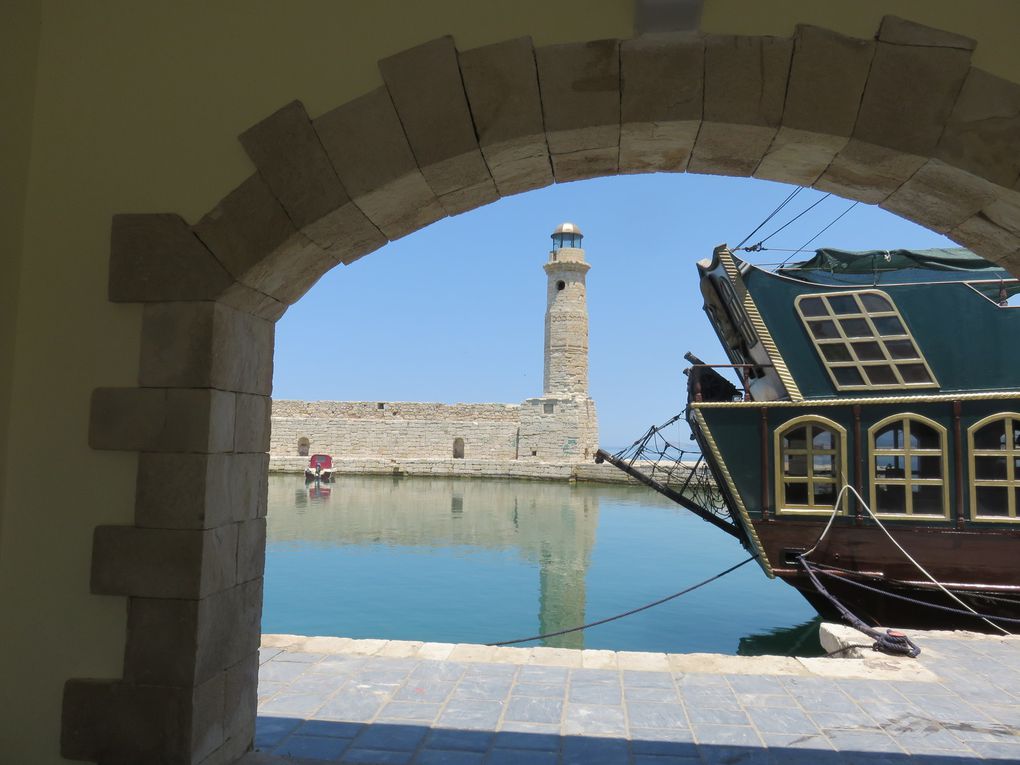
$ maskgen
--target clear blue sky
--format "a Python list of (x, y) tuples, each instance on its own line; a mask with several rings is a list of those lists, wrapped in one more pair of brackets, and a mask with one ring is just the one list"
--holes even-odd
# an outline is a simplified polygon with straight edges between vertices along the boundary
[[(313, 400), (375, 400), (514, 403), (542, 393), (545, 274), (551, 232), (563, 220), (580, 225), (589, 262), (590, 386), (599, 411), (601, 445), (615, 448), (632, 442), (643, 430), (678, 413), (684, 406), (683, 354), (689, 349), (709, 362), (725, 363), (725, 356), (702, 311), (694, 263), (722, 242), (735, 246), (790, 193), (792, 187), (772, 182), (711, 176), (660, 174), (606, 178), (558, 185), (512, 197), (453, 218), (447, 218), (328, 274), (278, 322), (273, 397)], [(955, 246), (947, 239), (875, 207), (861, 204), (810, 245), (856, 249), (880, 249)], [(797, 249), (851, 204), (832, 195), (768, 242), (769, 247)], [(756, 239), (777, 227), (825, 195), (805, 189)], [(762, 252), (748, 257), (755, 263), (777, 263), (790, 253)]]

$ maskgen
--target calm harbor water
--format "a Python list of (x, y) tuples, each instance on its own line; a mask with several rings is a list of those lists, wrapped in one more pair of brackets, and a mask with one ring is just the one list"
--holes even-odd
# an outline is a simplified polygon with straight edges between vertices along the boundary
[[(347, 476), (330, 485), (307, 486), (299, 475), (270, 476), (263, 632), (454, 642), (494, 642), (558, 630), (618, 613), (680, 590), (748, 557), (737, 542), (645, 487), (504, 480)], [(788, 585), (768, 580), (753, 562), (696, 592), (623, 620), (547, 641), (546, 645), (645, 651), (818, 655), (815, 612)]]

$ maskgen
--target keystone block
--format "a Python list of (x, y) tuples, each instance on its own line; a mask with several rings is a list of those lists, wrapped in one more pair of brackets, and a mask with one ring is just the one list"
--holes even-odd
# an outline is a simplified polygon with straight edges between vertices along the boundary
[(496, 200), (498, 195), (478, 145), (462, 81), (453, 39), (448, 35), (380, 60), (379, 68), (419, 166), (426, 180), (448, 213), (453, 215)]
[(445, 212), (418, 167), (386, 87), (378, 88), (315, 119), (313, 125), (332, 164), (355, 203), (387, 238), (396, 239), (424, 227), (445, 216)]
[(619, 169), (620, 96), (619, 40), (611, 39), (588, 42), (553, 45), (537, 48), (536, 56), (547, 139), (555, 177), (558, 182), (615, 174)]
[(523, 37), (459, 53), (460, 68), (481, 150), (500, 195), (504, 196), (550, 185), (553, 179), (545, 133), (533, 44), (530, 38)]
[(746, 176), (752, 174), (766, 152), (781, 123), (793, 45), (792, 40), (779, 38), (712, 35), (705, 38), (705, 88), (703, 121), (689, 165), (691, 172)]
[(815, 182), (852, 135), (875, 47), (874, 41), (856, 39), (814, 26), (799, 25), (796, 33), (781, 128), (755, 172), (755, 177), (807, 186)]
[(624, 40), (620, 47), (621, 73), (621, 105), (620, 172), (685, 171), (701, 123), (704, 73), (704, 45), (701, 37), (686, 34)]
[(322, 248), (333, 253), (340, 260), (348, 261), (381, 246), (386, 242), (377, 229), (352, 202), (336, 173), (301, 102), (293, 101), (242, 134), (240, 141), (296, 227)]

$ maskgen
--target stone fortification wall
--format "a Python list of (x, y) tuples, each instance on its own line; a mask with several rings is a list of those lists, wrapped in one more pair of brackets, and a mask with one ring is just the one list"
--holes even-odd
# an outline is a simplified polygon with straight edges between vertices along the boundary
[[(334, 466), (340, 473), (360, 475), (432, 476), (482, 478), (508, 478), (565, 481), (588, 481), (604, 483), (638, 484), (639, 482), (608, 463), (548, 463), (518, 460), (444, 459), (379, 459), (363, 458), (335, 461)], [(306, 458), (290, 456), (273, 456), (270, 460), (270, 473), (302, 473), (308, 462)], [(644, 472), (651, 472), (650, 465)]]
[(415, 458), (452, 459), (458, 438), (463, 442), (463, 458), (510, 460), (517, 458), (519, 419), (519, 407), (505, 404), (450, 404), (407, 402), (325, 402), (273, 401), (270, 453), (274, 456), (297, 456), (303, 445), (302, 439), (307, 439), (308, 453), (327, 453), (338, 459), (411, 459)]
[(591, 461), (598, 446), (597, 420), (594, 401), (588, 398), (545, 396), (526, 400), (520, 407), (520, 445), (518, 451), (520, 460), (575, 463)]
[(272, 404), (272, 418), (294, 418), (388, 420), (395, 418), (407, 420), (421, 420), (517, 422), (519, 405), (498, 403), (460, 403), (454, 404), (411, 402), (379, 402), (274, 400)]

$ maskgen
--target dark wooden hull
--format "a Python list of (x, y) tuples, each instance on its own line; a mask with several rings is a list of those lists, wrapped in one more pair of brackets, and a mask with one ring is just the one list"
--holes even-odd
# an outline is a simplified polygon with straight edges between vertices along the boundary
[[(902, 554), (874, 524), (863, 522), (859, 525), (852, 519), (840, 519), (809, 559), (816, 563), (840, 568), (855, 573), (836, 576), (819, 576), (823, 585), (856, 615), (871, 625), (939, 629), (993, 630), (987, 623), (972, 616), (959, 615), (891, 597), (897, 595), (941, 606), (960, 607), (939, 590)], [(889, 528), (898, 541), (927, 571), (979, 612), (1020, 620), (1020, 532), (1009, 529), (967, 530), (898, 525)], [(824, 520), (780, 519), (753, 523), (776, 575), (798, 590), (824, 617), (837, 615), (829, 601), (820, 594), (796, 561), (796, 553), (812, 547), (824, 528)], [(852, 580), (882, 591), (876, 592), (852, 585)], [(1003, 625), (1012, 632), (1020, 625)]]

